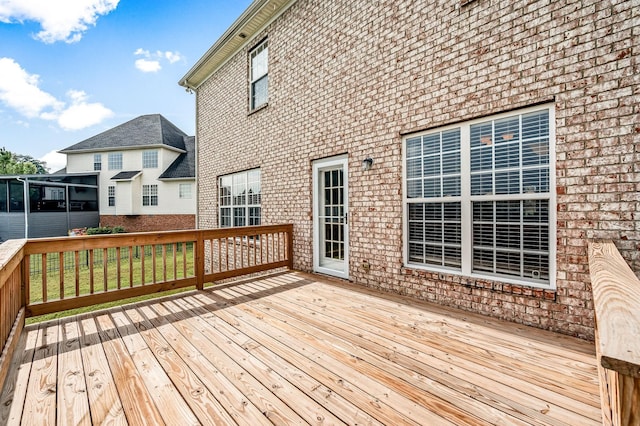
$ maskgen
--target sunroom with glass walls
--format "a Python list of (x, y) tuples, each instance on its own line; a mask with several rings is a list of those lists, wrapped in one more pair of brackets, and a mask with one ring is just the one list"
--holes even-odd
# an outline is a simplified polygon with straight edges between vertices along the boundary
[(406, 136), (403, 143), (404, 165), (404, 261), (407, 266), (546, 288), (555, 288), (555, 225), (554, 112), (552, 105), (544, 105), (484, 118)]

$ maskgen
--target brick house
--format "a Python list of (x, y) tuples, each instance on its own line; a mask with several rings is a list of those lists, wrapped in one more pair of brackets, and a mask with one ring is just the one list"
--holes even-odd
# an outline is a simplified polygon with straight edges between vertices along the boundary
[(633, 269), (640, 273), (640, 81), (638, 9), (634, 1), (555, 1), (459, 0), (442, 3), (418, 0), (378, 1), (256, 0), (179, 82), (197, 93), (198, 226), (202, 228), (274, 223), (294, 223), (294, 267), (345, 278), (359, 284), (584, 338), (593, 339), (593, 314), (586, 245), (589, 239), (612, 238)]
[(129, 232), (155, 231), (177, 229), (193, 229), (195, 225), (195, 138), (184, 133), (160, 114), (141, 116), (59, 151), (67, 156), (66, 173), (94, 172), (98, 174), (100, 222), (102, 226), (122, 226)]

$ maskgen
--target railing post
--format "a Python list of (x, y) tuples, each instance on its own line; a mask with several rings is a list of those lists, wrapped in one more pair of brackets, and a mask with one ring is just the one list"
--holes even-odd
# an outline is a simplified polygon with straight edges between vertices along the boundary
[(204, 268), (204, 257), (205, 252), (204, 247), (204, 235), (202, 231), (196, 231), (195, 263), (196, 287), (198, 290), (202, 290), (204, 287), (204, 277), (205, 273)]
[(289, 224), (287, 227), (287, 253), (288, 267), (291, 271), (293, 268), (293, 253), (294, 255), (293, 246), (293, 224)]

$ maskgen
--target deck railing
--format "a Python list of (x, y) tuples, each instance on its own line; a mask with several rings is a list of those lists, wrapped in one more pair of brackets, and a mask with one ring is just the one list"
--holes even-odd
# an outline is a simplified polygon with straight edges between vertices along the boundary
[(590, 243), (589, 248), (589, 262), (595, 312), (596, 344), (600, 382), (603, 421), (604, 425), (640, 425), (640, 281), (632, 271), (611, 241)]
[(24, 325), (25, 318), (186, 287), (204, 288), (205, 283), (278, 268), (293, 266), (292, 225), (272, 225), (240, 228), (87, 236), (8, 241), (0, 246), (0, 389), (4, 381), (13, 351)]

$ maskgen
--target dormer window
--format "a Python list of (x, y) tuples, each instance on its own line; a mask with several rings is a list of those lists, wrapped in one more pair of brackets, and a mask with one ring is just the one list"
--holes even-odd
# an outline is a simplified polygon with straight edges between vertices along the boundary
[(250, 110), (252, 111), (264, 105), (268, 102), (268, 40), (265, 40), (249, 52), (250, 62)]

